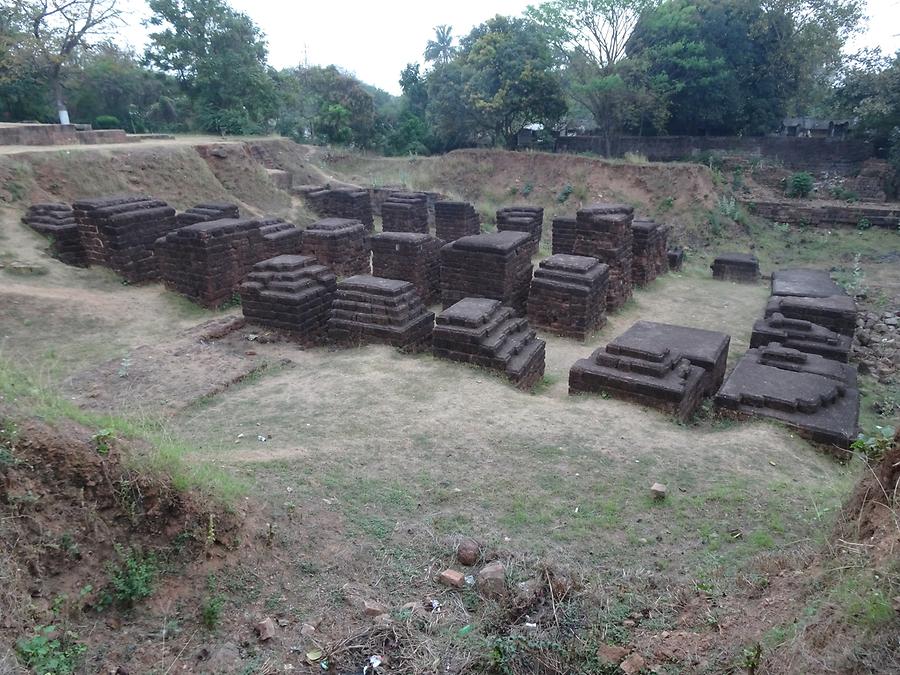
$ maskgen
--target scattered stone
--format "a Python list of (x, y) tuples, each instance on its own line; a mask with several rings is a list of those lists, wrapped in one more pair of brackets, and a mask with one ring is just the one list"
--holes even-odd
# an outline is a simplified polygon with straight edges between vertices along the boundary
[(645, 666), (645, 659), (639, 654), (633, 653), (620, 663), (619, 668), (627, 675), (637, 675)]
[(629, 649), (616, 645), (602, 644), (598, 650), (598, 656), (602, 664), (618, 665), (629, 655), (630, 651)]
[(476, 564), (480, 556), (480, 545), (473, 539), (469, 538), (462, 541), (457, 548), (457, 559), (461, 565), (471, 566)]
[(498, 561), (494, 561), (483, 567), (479, 572), (476, 579), (477, 590), (486, 597), (491, 598), (499, 598), (505, 595), (507, 589), (505, 568), (502, 562)]
[(387, 613), (383, 613), (374, 617), (373, 621), (376, 625), (384, 627), (392, 625), (394, 622), (393, 618)]
[(655, 500), (661, 500), (665, 499), (667, 492), (666, 485), (656, 482), (651, 486), (650, 491)]
[(383, 604), (373, 600), (364, 600), (363, 605), (363, 610), (365, 615), (371, 617), (376, 617), (380, 615), (388, 613), (389, 609)]
[(300, 630), (301, 635), (305, 637), (309, 637), (313, 635), (316, 631), (316, 627), (309, 623), (303, 623)]
[(259, 641), (264, 642), (274, 637), (276, 633), (276, 625), (272, 618), (267, 618), (257, 623), (255, 628), (258, 636)]
[(439, 575), (438, 581), (443, 585), (459, 589), (465, 587), (465, 577), (461, 572), (451, 569), (447, 569)]

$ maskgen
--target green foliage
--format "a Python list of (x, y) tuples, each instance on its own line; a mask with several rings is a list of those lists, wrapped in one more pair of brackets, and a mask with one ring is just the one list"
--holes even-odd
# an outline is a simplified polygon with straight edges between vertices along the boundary
[(890, 426), (876, 426), (874, 435), (868, 435), (860, 433), (856, 441), (851, 445), (851, 449), (864, 455), (871, 461), (878, 461), (891, 449), (895, 433), (895, 429)]
[(787, 188), (786, 193), (788, 197), (806, 198), (813, 191), (814, 181), (812, 175), (804, 171), (792, 174), (787, 181)]
[(200, 608), (200, 619), (204, 627), (211, 631), (217, 630), (221, 620), (221, 613), (225, 600), (223, 596), (219, 595), (215, 595), (204, 600)]
[(118, 118), (112, 115), (100, 115), (95, 118), (92, 126), (97, 129), (117, 129), (121, 128), (121, 124)]
[(835, 186), (829, 190), (830, 195), (835, 199), (852, 203), (859, 201), (859, 197), (857, 193), (851, 190), (848, 190), (840, 186)]
[(870, 220), (864, 217), (858, 220), (857, 225), (857, 230), (864, 231), (870, 229), (872, 225)]
[(115, 436), (113, 431), (109, 429), (101, 429), (91, 437), (94, 442), (96, 450), (100, 455), (108, 455), (111, 448), (111, 443)]
[(36, 626), (35, 634), (28, 638), (20, 639), (16, 644), (16, 652), (24, 664), (40, 675), (68, 675), (75, 672), (87, 647), (78, 641), (78, 636), (70, 632), (60, 633), (55, 626)]
[(115, 549), (119, 559), (117, 563), (108, 563), (107, 570), (110, 589), (108, 600), (124, 607), (131, 608), (138, 602), (152, 595), (156, 579), (159, 572), (155, 558), (151, 556), (144, 556), (139, 550), (127, 549), (117, 544)]
[(574, 191), (573, 185), (567, 184), (557, 196), (557, 202), (561, 204), (566, 202)]

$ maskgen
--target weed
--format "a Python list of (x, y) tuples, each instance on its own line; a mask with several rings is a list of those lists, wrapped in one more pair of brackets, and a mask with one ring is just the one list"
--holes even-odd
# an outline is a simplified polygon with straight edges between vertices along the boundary
[(720, 214), (732, 219), (737, 221), (740, 210), (740, 208), (737, 201), (733, 195), (723, 195), (719, 197), (717, 204), (717, 208)]
[(572, 184), (567, 184), (563, 189), (557, 196), (557, 202), (561, 204), (566, 202), (574, 191)]
[(851, 445), (851, 449), (864, 455), (871, 461), (879, 461), (891, 447), (895, 431), (894, 427), (888, 426), (875, 426), (876, 432), (870, 436), (860, 433), (856, 441)]
[(864, 231), (870, 229), (872, 225), (871, 221), (864, 217), (859, 219), (856, 226), (858, 231)]
[(833, 198), (849, 203), (853, 203), (859, 201), (859, 197), (857, 193), (839, 186), (834, 186), (829, 192)]
[(755, 675), (761, 663), (763, 650), (760, 643), (757, 643), (751, 647), (743, 648), (741, 657), (740, 666), (750, 675)]
[(675, 199), (672, 195), (663, 199), (658, 206), (657, 211), (659, 214), (663, 214), (669, 211), (674, 207)]
[(787, 188), (786, 193), (788, 197), (806, 198), (812, 192), (814, 183), (812, 175), (807, 172), (798, 172), (791, 175), (787, 180)]
[(744, 187), (743, 170), (739, 166), (733, 170), (732, 177), (732, 189), (736, 191), (741, 191)]
[(214, 631), (219, 625), (221, 621), (221, 613), (225, 600), (223, 596), (219, 595), (215, 595), (204, 600), (200, 608), (200, 619), (203, 626), (210, 631)]
[(95, 449), (97, 453), (104, 456), (108, 455), (111, 449), (111, 443), (114, 438), (114, 434), (112, 430), (104, 428), (99, 430), (99, 431), (91, 437), (95, 445)]
[(636, 152), (626, 152), (623, 156), (624, 161), (629, 164), (648, 164), (648, 158), (644, 154)]
[(522, 187), (521, 192), (522, 196), (527, 197), (533, 192), (534, 187), (532, 183), (528, 182)]
[(70, 632), (59, 634), (56, 626), (36, 626), (35, 634), (28, 638), (19, 640), (16, 644), (16, 652), (25, 664), (35, 672), (41, 675), (68, 675), (75, 672), (81, 659), (81, 655), (87, 650), (86, 646), (78, 641), (78, 636)]
[(138, 602), (152, 595), (159, 571), (154, 556), (145, 556), (139, 551), (127, 549), (116, 543), (115, 548), (119, 558), (119, 564), (112, 563), (108, 564), (108, 574), (111, 591), (105, 599), (107, 604), (114, 602), (125, 607), (132, 607)]

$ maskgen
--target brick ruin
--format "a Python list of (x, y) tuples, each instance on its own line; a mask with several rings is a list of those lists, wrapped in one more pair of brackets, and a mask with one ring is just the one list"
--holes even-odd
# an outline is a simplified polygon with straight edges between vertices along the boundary
[(239, 287), (243, 315), (249, 321), (266, 326), (287, 331), (305, 342), (315, 342), (324, 336), (327, 320), (338, 282), (333, 272), (313, 257), (285, 254), (256, 263), (243, 283)]
[(464, 298), (443, 311), (437, 318), (433, 334), (433, 352), (436, 357), (467, 363), (503, 373), (514, 385), (523, 390), (529, 390), (543, 377), (544, 369), (545, 344), (529, 326), (526, 319), (516, 317), (513, 309), (496, 300), (480, 298)]
[(672, 227), (644, 218), (634, 220), (632, 225), (633, 245), (632, 280), (634, 285), (643, 286), (651, 282), (669, 269), (667, 251), (669, 234)]
[(368, 232), (374, 231), (374, 222), (371, 197), (368, 190), (351, 186), (339, 187), (304, 185), (294, 187), (293, 191), (301, 196), (308, 207), (317, 215), (322, 218), (335, 218), (356, 220), (362, 223)]
[(855, 440), (858, 428), (859, 394), (855, 367), (773, 343), (767, 346), (750, 349), (739, 361), (716, 396), (715, 403), (718, 408), (745, 416), (760, 416), (781, 421), (796, 429), (803, 435), (817, 442), (833, 445), (844, 450)]
[(480, 219), (473, 205), (467, 202), (451, 201), (438, 201), (434, 203), (435, 223), (435, 233), (437, 238), (445, 242), (451, 242), (465, 236), (480, 234)]
[(823, 297), (793, 296), (784, 296), (772, 295), (768, 300), (765, 310), (765, 318), (778, 314), (787, 318), (808, 321), (840, 334), (852, 337), (855, 331), (857, 310), (854, 300), (846, 295), (839, 295)]
[(236, 219), (240, 218), (239, 208), (236, 204), (230, 203), (224, 203), (209, 202), (199, 204), (177, 215), (176, 219), (179, 227), (193, 224), (199, 222), (205, 222), (229, 218)]
[(206, 307), (217, 307), (231, 300), (246, 276), (257, 262), (285, 254), (296, 254), (299, 250), (303, 232), (280, 218), (263, 219), (225, 219), (197, 223), (179, 228), (158, 239), (156, 245), (162, 279), (166, 287), (185, 296)]
[(678, 246), (667, 249), (668, 269), (671, 271), (679, 271), (682, 269), (685, 256), (685, 252), (683, 248)]
[(440, 252), (443, 242), (430, 234), (399, 232), (384, 232), (373, 235), (370, 239), (372, 251), (372, 274), (377, 277), (404, 280), (412, 283), (423, 300), (428, 305), (438, 302), (440, 298), (440, 285), (441, 265)]
[(569, 394), (588, 393), (608, 393), (613, 396), (659, 408), (674, 415), (681, 421), (689, 419), (701, 404), (703, 398), (714, 393), (724, 378), (730, 337), (724, 333), (645, 321), (639, 321), (604, 347), (597, 349), (589, 358), (577, 360), (569, 372)]
[(51, 239), (50, 253), (56, 258), (66, 264), (83, 267), (89, 266), (87, 254), (82, 244), (78, 226), (71, 206), (64, 203), (38, 203), (30, 206), (21, 221), (40, 234)]
[(551, 245), (553, 254), (573, 254), (575, 242), (577, 219), (573, 217), (560, 216), (553, 219), (551, 226)]
[(633, 208), (627, 205), (615, 204), (594, 204), (577, 211), (575, 233), (572, 254), (596, 258), (609, 266), (609, 283), (607, 297), (607, 311), (614, 311), (622, 307), (632, 295), (633, 217)]
[(357, 275), (339, 282), (327, 323), (329, 339), (340, 344), (355, 345), (371, 343), (387, 344), (408, 350), (418, 350), (424, 348), (431, 340), (435, 314), (428, 311), (413, 285), (409, 282), (366, 275)]
[(753, 254), (739, 253), (728, 253), (717, 256), (711, 266), (713, 279), (743, 283), (757, 283), (760, 275), (758, 259)]
[(118, 196), (79, 200), (73, 204), (74, 215), (88, 264), (108, 267), (131, 283), (139, 283), (159, 279), (160, 269), (154, 250), (155, 240), (177, 228), (176, 211), (163, 201), (144, 196), (120, 195)]
[(531, 247), (531, 255), (537, 254), (541, 243), (544, 211), (542, 207), (522, 206), (513, 206), (499, 209), (496, 213), (496, 223), (497, 231), (516, 231), (528, 233)]
[(570, 337), (583, 340), (591, 333), (601, 328), (605, 323), (606, 298), (609, 272), (608, 266), (599, 262), (596, 258), (556, 254), (540, 262), (532, 279), (528, 301), (528, 319), (533, 326), (547, 330), (563, 337)]
[(441, 250), (441, 299), (445, 309), (463, 299), (473, 297), (495, 299), (511, 307), (521, 316), (526, 313), (528, 296), (532, 273), (529, 234), (520, 232), (509, 231), (463, 237), (445, 245)]
[(365, 227), (360, 221), (346, 218), (326, 218), (311, 225), (304, 231), (301, 247), (301, 254), (315, 257), (323, 264), (329, 267), (339, 277), (370, 273), (370, 246)]
[(384, 201), (381, 208), (382, 228), (384, 232), (404, 232), (429, 233), (428, 195), (423, 192), (395, 192)]
[(803, 320), (787, 318), (778, 312), (757, 320), (753, 327), (750, 343), (751, 348), (764, 347), (774, 342), (805, 353), (819, 355), (832, 360), (848, 363), (852, 339), (848, 336), (839, 334), (820, 325)]

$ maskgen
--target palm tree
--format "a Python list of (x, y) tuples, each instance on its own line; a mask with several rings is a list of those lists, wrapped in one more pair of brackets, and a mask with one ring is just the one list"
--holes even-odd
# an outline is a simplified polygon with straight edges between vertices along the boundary
[(436, 62), (440, 64), (445, 64), (449, 62), (456, 49), (453, 45), (452, 26), (446, 25), (440, 25), (435, 28), (435, 39), (428, 41), (424, 54), (425, 60), (429, 62)]

